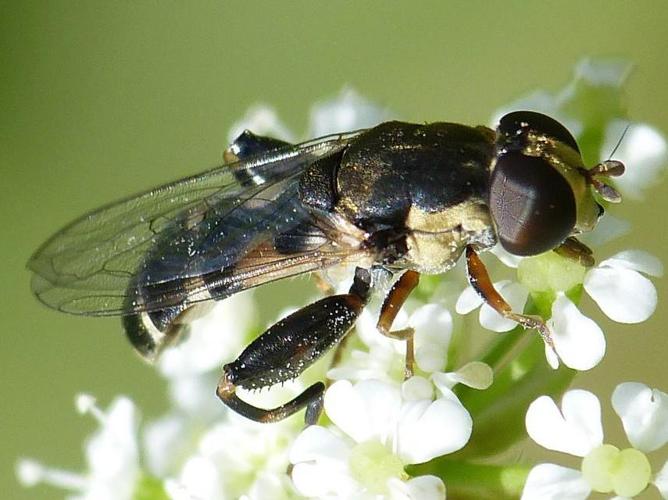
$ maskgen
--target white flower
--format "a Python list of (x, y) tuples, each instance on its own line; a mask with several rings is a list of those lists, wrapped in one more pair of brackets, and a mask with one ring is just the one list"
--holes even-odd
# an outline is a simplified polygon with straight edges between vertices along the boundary
[(433, 499), (445, 497), (445, 487), (440, 479), (432, 476), (409, 479), (404, 470), (404, 465), (424, 462), (462, 448), (470, 438), (473, 420), (455, 396), (442, 397), (434, 400), (432, 386), (425, 378), (413, 377), (400, 386), (379, 380), (364, 380), (354, 385), (347, 381), (338, 381), (330, 387), (325, 396), (325, 409), (335, 428), (310, 426), (299, 435), (290, 452), (290, 460), (294, 465), (292, 476), (297, 490), (306, 497), (327, 498), (378, 498)]
[(627, 250), (616, 254), (600, 263), (599, 265), (587, 272), (584, 281), (584, 288), (605, 314), (614, 321), (622, 323), (638, 323), (647, 320), (654, 312), (657, 302), (657, 295), (653, 283), (640, 273), (658, 277), (663, 275), (663, 266), (657, 258), (645, 252), (638, 250)]
[[(546, 448), (583, 458), (580, 471), (548, 463), (536, 465), (531, 471), (527, 479), (522, 496), (522, 500), (545, 499), (575, 500), (587, 498), (592, 491), (607, 493), (613, 492), (621, 497), (632, 497), (644, 491), (652, 480), (650, 463), (645, 454), (664, 446), (668, 440), (668, 395), (639, 383), (624, 383), (617, 386), (612, 397), (613, 408), (621, 419), (632, 447), (621, 450), (611, 444), (604, 444), (600, 403), (594, 394), (583, 390), (570, 390), (563, 395), (560, 409), (548, 396), (541, 396), (530, 405), (526, 415), (526, 426), (529, 436), (536, 442)], [(654, 482), (664, 498), (668, 498), (665, 481), (666, 465), (655, 477)]]
[[(638, 323), (647, 320), (655, 310), (657, 302), (657, 296), (654, 284), (640, 273), (661, 277), (663, 270), (662, 264), (656, 257), (639, 250), (627, 250), (615, 254), (587, 272), (583, 280), (584, 289), (610, 319), (622, 323)], [(561, 360), (572, 369), (587, 370), (597, 365), (604, 356), (606, 348), (605, 338), (602, 330), (594, 321), (582, 314), (564, 293), (559, 292), (552, 306), (552, 317), (547, 323), (552, 335), (555, 350)], [(551, 365), (556, 368), (559, 362), (552, 349), (546, 348), (546, 355)]]
[(636, 448), (644, 452), (652, 452), (665, 445), (668, 441), (668, 395), (656, 389), (652, 389), (641, 383), (627, 382), (617, 386), (612, 396), (612, 405), (615, 411), (620, 417), (630, 443)]
[[(381, 334), (376, 327), (378, 313), (371, 313), (367, 307), (361, 314), (356, 324), (356, 333), (367, 349), (353, 349), (349, 358), (328, 372), (328, 378), (335, 380), (345, 379), (352, 380), (362, 380), (372, 378), (379, 380), (398, 381), (403, 380), (406, 341), (392, 339)], [(415, 330), (414, 343), (415, 358), (417, 367), (426, 372), (440, 371), (445, 368), (447, 361), (447, 353), (452, 334), (452, 317), (448, 310), (437, 304), (429, 304), (418, 307), (409, 317), (403, 308), (398, 314), (393, 326), (394, 330), (411, 327)]]
[(256, 315), (257, 305), (253, 298), (253, 291), (249, 290), (234, 295), (215, 304), (207, 314), (192, 321), (185, 339), (165, 351), (158, 360), (158, 367), (162, 375), (170, 379), (184, 376), (201, 374), (220, 369), (221, 364), (228, 361), (240, 352), (248, 340), (247, 334), (256, 325)]
[(248, 109), (244, 117), (233, 124), (230, 128), (228, 135), (228, 143), (233, 143), (236, 139), (244, 130), (248, 130), (258, 135), (271, 137), (289, 142), (295, 142), (295, 135), (280, 119), (276, 110), (270, 105), (260, 103)]
[(392, 113), (387, 109), (381, 107), (359, 95), (354, 89), (344, 88), (336, 97), (316, 103), (311, 107), (307, 132), (302, 136), (291, 131), (279, 117), (277, 111), (271, 106), (264, 104), (258, 104), (249, 109), (244, 117), (233, 124), (228, 135), (228, 140), (231, 144), (244, 130), (249, 130), (258, 135), (268, 136), (294, 143), (301, 139), (319, 137), (334, 133), (351, 131), (374, 126), (392, 118)]
[[(286, 471), (288, 466), (287, 453), (288, 446), (301, 427), (300, 415), (272, 425), (259, 424), (237, 414), (225, 407), (215, 395), (213, 390), (220, 375), (220, 367), (194, 375), (187, 370), (170, 377), (170, 392), (175, 405), (166, 415), (146, 425), (144, 436), (147, 468), (154, 477), (165, 478), (165, 490), (174, 498), (211, 500), (246, 497), (251, 499), (274, 498), (288, 498), (291, 487)], [(250, 391), (239, 388), (237, 393), (247, 402), (258, 407), (275, 407), (292, 399), (306, 388), (303, 382), (296, 380), (262, 391)], [(213, 329), (226, 331), (227, 325), (236, 319), (233, 314), (221, 315), (218, 326), (209, 320), (194, 324), (193, 328)], [(246, 302), (234, 302), (228, 313), (235, 311), (234, 303), (239, 309), (237, 329), (244, 324)], [(181, 363), (197, 372), (199, 366), (194, 358), (191, 363)], [(236, 356), (236, 352), (227, 354), (226, 362)], [(279, 317), (287, 316), (292, 310), (280, 312)], [(254, 321), (245, 321), (247, 330)], [(239, 333), (240, 338), (248, 335), (246, 331)], [(229, 328), (234, 335), (234, 326)]]
[(605, 337), (602, 330), (593, 320), (582, 314), (575, 305), (563, 292), (559, 292), (556, 299), (552, 305), (552, 317), (546, 322), (551, 334), (554, 350), (546, 345), (545, 351), (548, 362), (553, 368), (557, 369), (560, 359), (567, 366), (574, 369), (583, 371), (591, 369), (601, 361), (605, 353), (606, 347)]
[[(448, 362), (448, 353), (453, 331), (453, 321), (450, 312), (439, 304), (426, 304), (417, 308), (410, 316), (402, 309), (395, 319), (393, 329), (401, 329), (409, 326), (414, 329), (414, 342), (415, 368), (428, 376), (442, 393), (449, 393), (454, 384), (461, 383), (473, 388), (484, 389), (491, 385), (492, 379), (491, 368), (486, 364), (474, 361), (463, 366), (453, 372), (444, 372)], [(366, 348), (353, 349), (347, 359), (327, 372), (327, 377), (333, 380), (347, 380), (356, 381), (372, 379), (396, 382), (403, 380), (404, 374), (406, 345), (405, 341), (392, 339), (381, 334), (376, 327), (376, 316), (367, 310), (363, 311), (356, 325), (356, 332)]]
[(177, 345), (169, 347), (161, 356), (157, 364), (161, 374), (166, 378), (172, 407), (166, 414), (146, 424), (142, 438), (146, 454), (147, 467), (155, 477), (163, 477), (175, 472), (183, 459), (191, 454), (203, 429), (207, 428), (226, 415), (226, 410), (214, 393), (222, 364), (235, 358), (249, 341), (248, 334), (256, 323), (256, 307), (252, 291), (247, 291), (235, 295), (213, 306), (211, 311), (191, 323), (186, 337)]
[(250, 421), (237, 415), (230, 414), (229, 418), (216, 423), (205, 431), (199, 439), (196, 448), (184, 461), (175, 477), (168, 478), (165, 482), (166, 491), (175, 498), (195, 498), (205, 500), (246, 497), (252, 499), (270, 498), (278, 500), (290, 498), (293, 494), (289, 478), (286, 473), (288, 465), (287, 453), (288, 445), (296, 435), (299, 424), (292, 420), (286, 420), (269, 426)]
[(32, 486), (42, 481), (75, 493), (67, 498), (74, 500), (118, 500), (131, 499), (139, 478), (140, 470), (137, 437), (138, 418), (134, 404), (127, 397), (117, 397), (105, 412), (96, 406), (95, 399), (87, 395), (81, 395), (76, 398), (79, 412), (93, 415), (101, 426), (85, 445), (85, 453), (88, 470), (82, 474), (48, 468), (30, 459), (21, 459), (17, 465), (17, 476), (24, 485)]
[(194, 417), (200, 424), (220, 415), (220, 402), (211, 395), (220, 375), (220, 367), (235, 358), (250, 341), (248, 334), (257, 324), (256, 306), (252, 291), (245, 291), (215, 304), (208, 313), (192, 321), (183, 340), (163, 352), (157, 363), (160, 373), (168, 380), (170, 397), (175, 409)]
[(392, 119), (393, 115), (388, 109), (380, 107), (374, 103), (364, 98), (352, 88), (344, 88), (336, 97), (316, 103), (311, 108), (308, 132), (308, 137), (319, 137), (334, 133), (343, 132), (372, 127), (380, 123)]

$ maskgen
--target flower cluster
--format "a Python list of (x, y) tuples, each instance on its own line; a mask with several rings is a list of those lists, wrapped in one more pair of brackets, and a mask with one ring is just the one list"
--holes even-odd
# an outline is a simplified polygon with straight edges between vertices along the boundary
[(592, 491), (607, 493), (613, 492), (620, 497), (632, 497), (644, 491), (651, 482), (658, 488), (663, 498), (668, 498), (668, 460), (659, 471), (653, 475), (647, 454), (659, 450), (668, 442), (668, 394), (639, 383), (627, 382), (617, 386), (612, 396), (612, 406), (619, 417), (632, 447), (621, 450), (611, 444), (604, 444), (601, 420), (601, 408), (598, 398), (587, 390), (570, 390), (562, 398), (561, 408), (557, 407), (553, 399), (547, 396), (540, 397), (531, 404), (526, 415), (526, 425), (529, 436), (537, 443), (551, 450), (558, 451), (582, 458), (581, 469), (577, 470), (548, 463), (536, 465), (529, 474), (522, 496), (523, 500), (543, 500), (568, 498), (574, 500), (587, 498)]
[(445, 486), (441, 479), (430, 474), (410, 479), (403, 469), (407, 464), (419, 464), (461, 449), (469, 440), (472, 429), (472, 417), (451, 389), (457, 384), (484, 390), (492, 383), (491, 369), (484, 363), (472, 362), (453, 372), (445, 372), (453, 325), (451, 314), (439, 305), (429, 304), (418, 307), (409, 318), (403, 315), (395, 321), (399, 327), (409, 326), (415, 330), (415, 347), (416, 369), (420, 372), (402, 383), (405, 343), (378, 335), (372, 315), (365, 311), (358, 321), (357, 331), (362, 344), (351, 351), (347, 360), (329, 371), (328, 377), (336, 381), (325, 394), (325, 410), (334, 427), (329, 428), (317, 426), (308, 427), (297, 439), (290, 453), (290, 460), (294, 464), (293, 479), (297, 490), (307, 497), (326, 498), (373, 498), (377, 495), (386, 495), (392, 498), (421, 499), (444, 498)]
[[(254, 293), (242, 292), (218, 304), (208, 315), (193, 322), (188, 339), (166, 351), (157, 365), (168, 386), (170, 408), (159, 418), (143, 423), (133, 401), (120, 396), (103, 410), (90, 395), (77, 396), (77, 408), (100, 423), (85, 447), (87, 471), (77, 473), (50, 468), (28, 458), (18, 461), (17, 476), (23, 484), (51, 483), (70, 492), (75, 499), (213, 500), (235, 498), (252, 500), (296, 498), (426, 500), (446, 498), (446, 492), (474, 497), (585, 498), (593, 491), (632, 497), (653, 484), (668, 499), (668, 465), (653, 471), (647, 456), (668, 442), (668, 395), (638, 383), (619, 384), (611, 400), (633, 448), (621, 450), (603, 441), (598, 398), (585, 390), (566, 391), (559, 409), (552, 399), (567, 390), (577, 370), (592, 370), (605, 355), (606, 340), (601, 327), (581, 311), (580, 298), (586, 293), (610, 319), (624, 324), (645, 321), (657, 307), (657, 293), (649, 278), (663, 275), (661, 261), (641, 250), (620, 251), (588, 269), (553, 253), (519, 259), (498, 248), (492, 250), (510, 277), (494, 284), (515, 311), (541, 315), (549, 326), (555, 349), (545, 347), (539, 336), (523, 334), (515, 323), (497, 314), (464, 281), (459, 268), (436, 280), (426, 276), (393, 322), (396, 329), (413, 328), (415, 360), (412, 377), (405, 379), (406, 342), (379, 335), (376, 325), (380, 297), (374, 297), (340, 350), (309, 369), (299, 379), (264, 392), (239, 391), (242, 398), (259, 407), (276, 406), (294, 397), (315, 380), (328, 380), (322, 419), (305, 429), (297, 416), (269, 425), (254, 423), (226, 409), (213, 395), (221, 365), (233, 359), (264, 326), (257, 319)], [(573, 82), (558, 94), (537, 93), (505, 109), (536, 109), (557, 117), (584, 140), (580, 144), (585, 157), (603, 157), (611, 151), (627, 123), (619, 108), (592, 109), (586, 97), (599, 92), (618, 93), (628, 69), (623, 64), (586, 61), (579, 65)], [(666, 163), (667, 147), (661, 135), (647, 124), (630, 124), (617, 155), (627, 164), (627, 174), (616, 182), (616, 187), (631, 198), (640, 197)], [(305, 138), (368, 127), (393, 117), (347, 88), (337, 98), (314, 105)], [(490, 461), (527, 436), (547, 448), (583, 457), (580, 471), (551, 464), (529, 466)], [(291, 141), (299, 140), (270, 106), (258, 105), (231, 128), (230, 141), (245, 129)], [(473, 342), (468, 322), (450, 313), (450, 305), (462, 316), (479, 308), (479, 322), (485, 329), (505, 333), (483, 347)], [(588, 244), (599, 244), (625, 233), (629, 225), (607, 214)], [(601, 117), (595, 122), (578, 120), (578, 113)], [(346, 291), (350, 282), (334, 283), (335, 287)]]

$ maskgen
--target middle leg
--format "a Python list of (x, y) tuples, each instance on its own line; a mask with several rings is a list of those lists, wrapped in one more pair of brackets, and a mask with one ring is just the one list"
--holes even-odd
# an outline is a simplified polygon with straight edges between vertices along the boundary
[(383, 303), (377, 325), (377, 329), (384, 335), (390, 338), (406, 341), (405, 376), (406, 380), (413, 375), (414, 355), (414, 330), (410, 327), (392, 331), (391, 327), (399, 311), (412, 291), (419, 284), (419, 273), (415, 271), (409, 270), (404, 272), (397, 282), (391, 288)]

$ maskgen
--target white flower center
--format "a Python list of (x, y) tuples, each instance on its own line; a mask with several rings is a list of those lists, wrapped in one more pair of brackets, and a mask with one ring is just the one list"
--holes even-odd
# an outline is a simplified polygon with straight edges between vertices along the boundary
[(592, 490), (603, 493), (608, 493), (613, 491), (616, 495), (624, 497), (632, 497), (643, 491), (648, 485), (651, 478), (651, 466), (645, 454), (634, 448), (621, 450), (609, 444), (604, 444), (592, 450), (592, 451), (584, 457), (581, 468), (583, 476), (590, 485)]
[(401, 460), (378, 441), (368, 441), (358, 444), (353, 447), (349, 460), (349, 466), (352, 477), (369, 492), (373, 494), (383, 494), (387, 493), (387, 486), (388, 480), (392, 478), (407, 479)]

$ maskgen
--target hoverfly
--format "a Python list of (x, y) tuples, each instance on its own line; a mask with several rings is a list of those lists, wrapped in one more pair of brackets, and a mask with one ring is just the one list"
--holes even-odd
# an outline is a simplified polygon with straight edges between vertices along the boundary
[(151, 190), (84, 215), (52, 236), (30, 259), (33, 291), (42, 302), (63, 312), (87, 315), (121, 315), (127, 336), (140, 355), (153, 360), (165, 346), (175, 341), (197, 312), (215, 300), (275, 280), (345, 264), (357, 266), (349, 293), (326, 296), (276, 323), (250, 344), (235, 361), (225, 365), (216, 393), (225, 404), (242, 415), (259, 422), (278, 421), (306, 407), (306, 423), (315, 423), (321, 410), (324, 383), (318, 382), (282, 406), (270, 409), (256, 408), (238, 397), (236, 388), (261, 388), (292, 379), (344, 338), (367, 302), (378, 272), (400, 274), (381, 307), (378, 328), (381, 334), (407, 341), (406, 373), (412, 373), (412, 330), (392, 331), (393, 320), (421, 275), (447, 272), (465, 252), (469, 282), (494, 310), (528, 328), (537, 328), (549, 344), (549, 331), (540, 318), (515, 313), (494, 288), (478, 253), (499, 243), (512, 254), (526, 256), (553, 250), (586, 265), (593, 265), (592, 252), (573, 236), (593, 229), (603, 210), (596, 197), (616, 203), (621, 196), (601, 179), (622, 174), (625, 166), (610, 159), (587, 170), (575, 139), (563, 125), (546, 115), (521, 110), (503, 116), (496, 130), (453, 123), (412, 124), (394, 121), (363, 130), (333, 135), (296, 145), (244, 131), (225, 152), (225, 165)]

